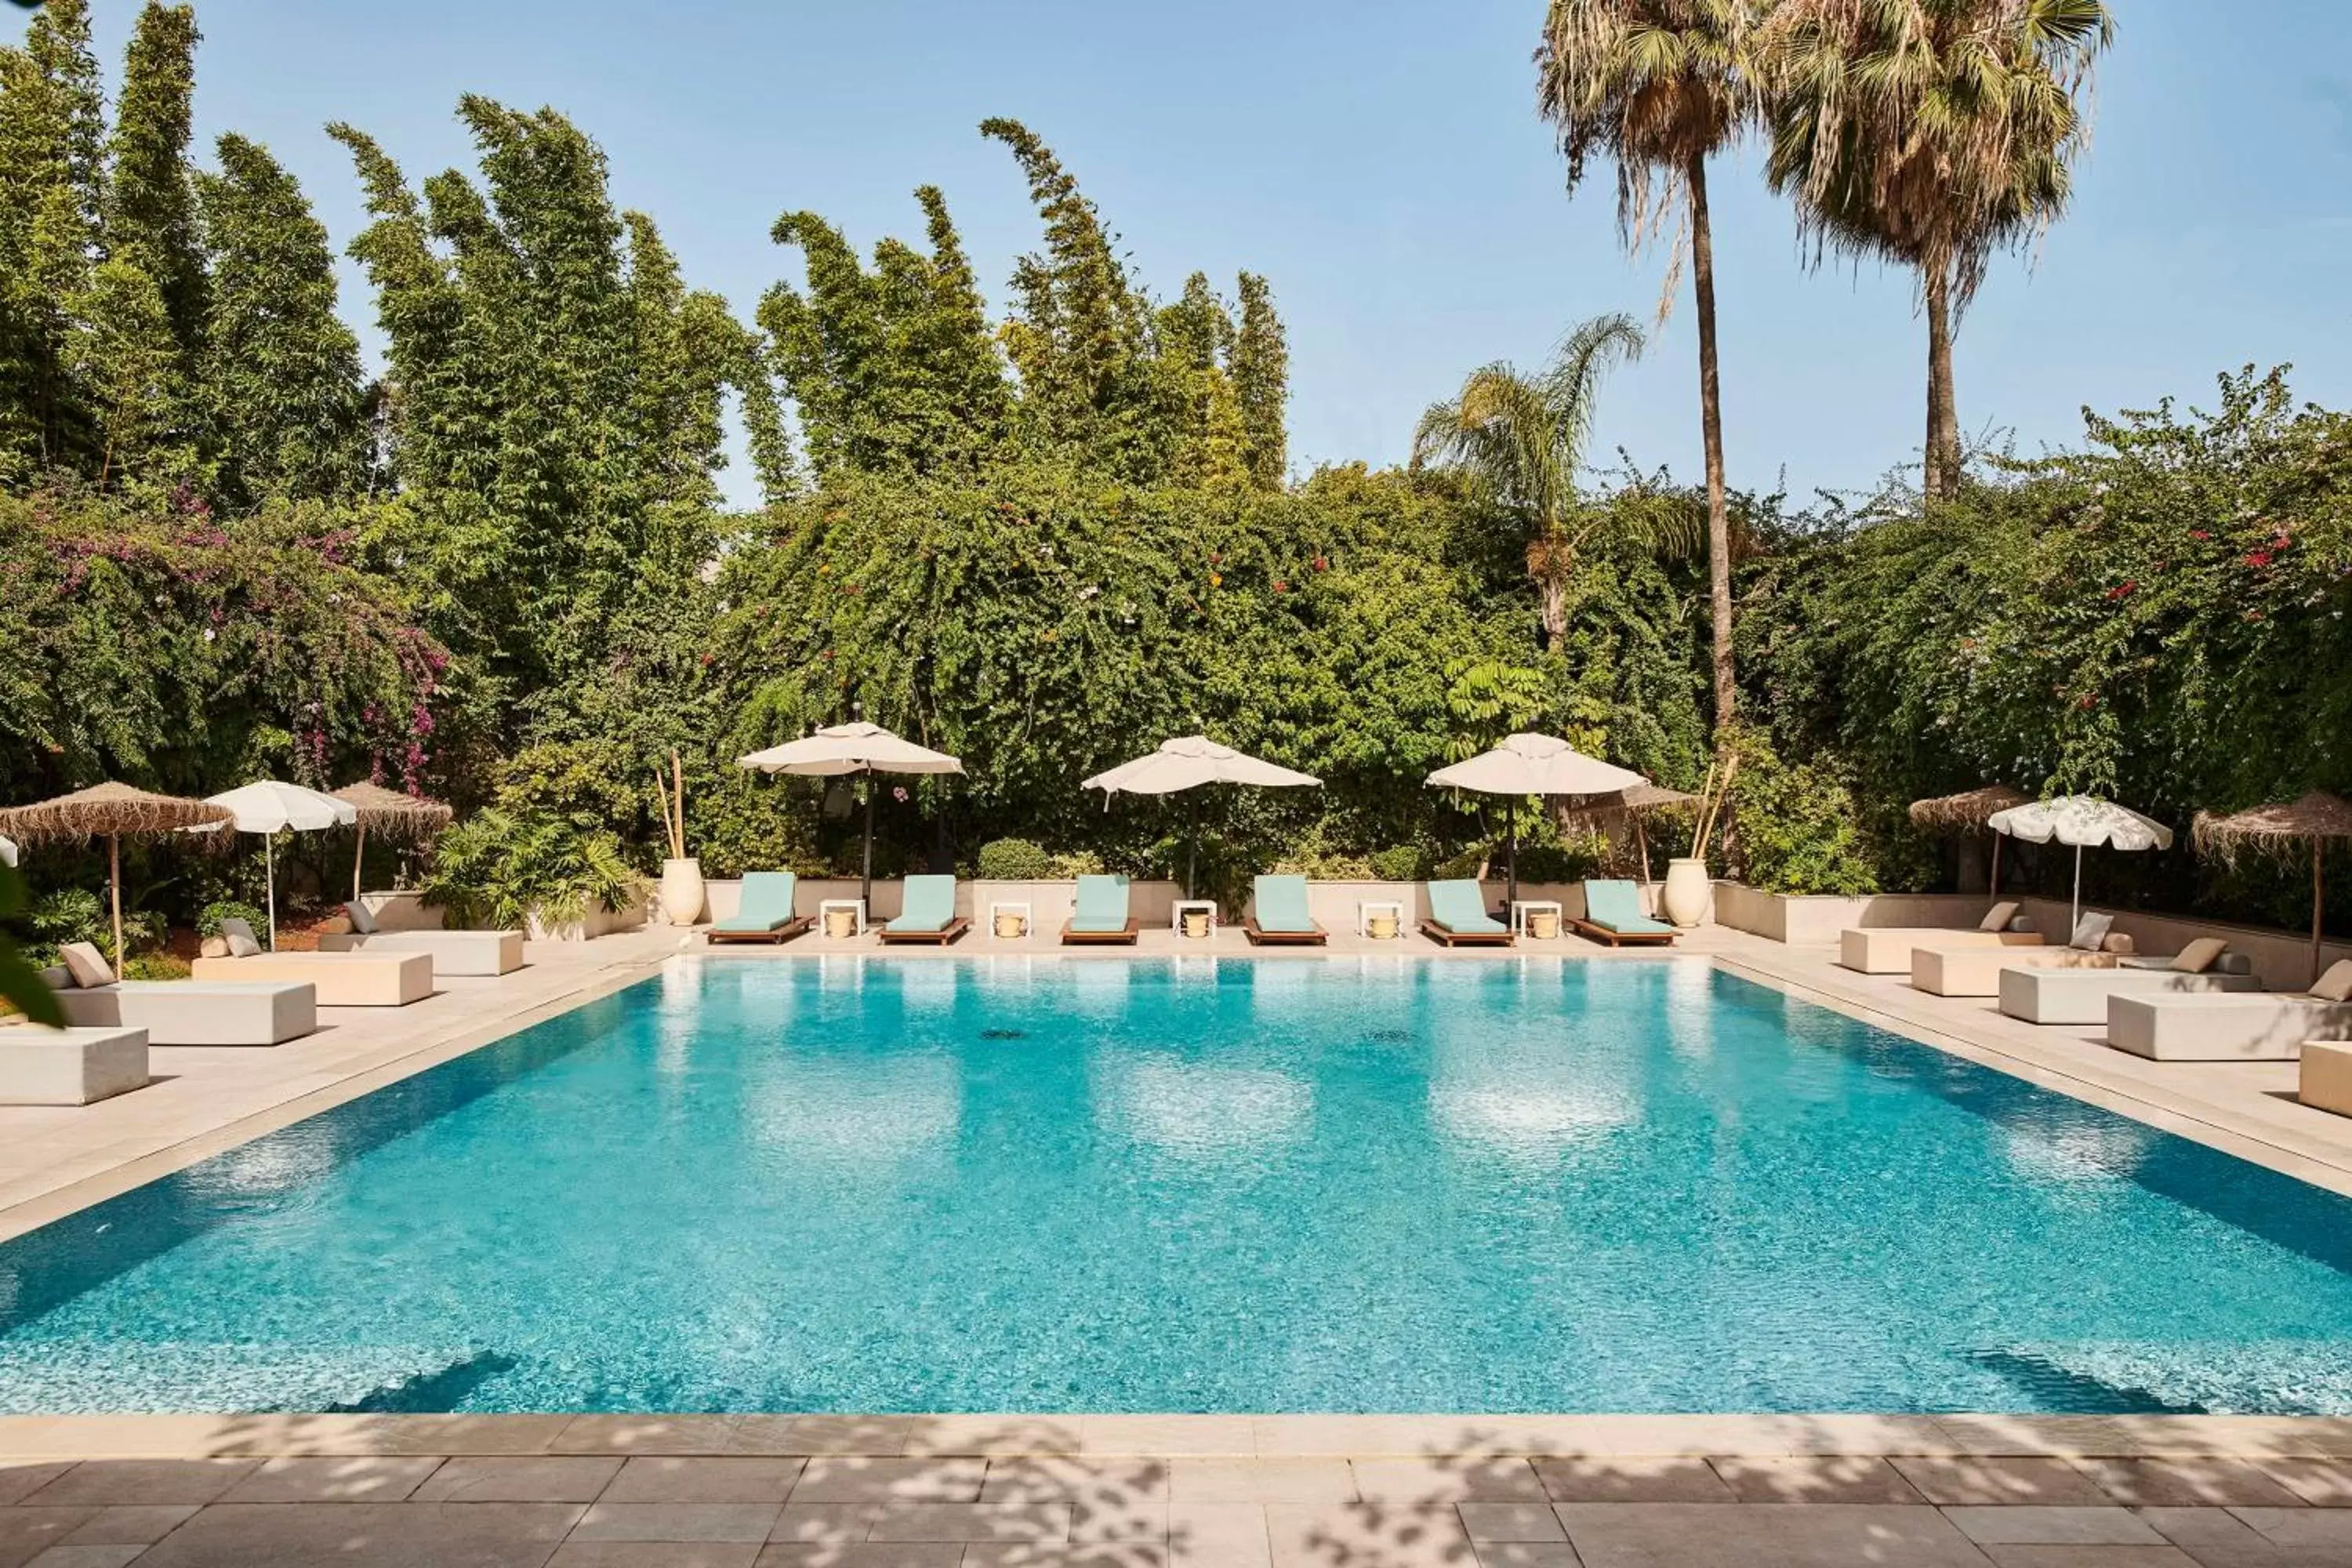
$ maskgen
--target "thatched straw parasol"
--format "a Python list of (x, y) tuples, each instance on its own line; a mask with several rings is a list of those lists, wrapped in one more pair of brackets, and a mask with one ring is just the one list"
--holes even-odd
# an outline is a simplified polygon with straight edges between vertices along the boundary
[[(2002, 784), (1993, 784), (1951, 795), (1916, 801), (1908, 807), (1908, 818), (1914, 826), (1927, 831), (1984, 830), (1988, 821), (1994, 814), (2030, 803), (2033, 797), (2018, 789)], [(1993, 835), (1989, 892), (1998, 896), (2001, 835)]]
[(2323, 856), (2329, 840), (2352, 841), (2352, 804), (2328, 793), (2314, 791), (2291, 803), (2260, 806), (2225, 817), (2200, 811), (2194, 821), (2193, 840), (2200, 851), (2216, 853), (2227, 860), (2247, 847), (2284, 858), (2296, 846), (2307, 840), (2311, 847), (2313, 911), (2311, 947), (2313, 979), (2319, 974), (2324, 909)]
[(1630, 817), (1636, 836), (1643, 886), (1652, 881), (1646, 844), (1645, 817), (1653, 810), (1688, 806), (1697, 804), (1701, 797), (1645, 782), (1612, 793), (1574, 798), (1566, 804), (1570, 813), (1596, 818), (1617, 815)]
[(357, 808), (357, 842), (354, 863), (353, 900), (361, 898), (365, 838), (370, 831), (399, 842), (420, 845), (429, 841), (453, 820), (453, 808), (436, 801), (392, 790), (364, 780), (331, 792), (334, 796)]
[(102, 837), (108, 838), (115, 973), (121, 979), (123, 957), (119, 841), (122, 835), (154, 835), (232, 821), (233, 813), (202, 801), (152, 794), (110, 781), (65, 796), (28, 805), (0, 809), (0, 831), (26, 844)]

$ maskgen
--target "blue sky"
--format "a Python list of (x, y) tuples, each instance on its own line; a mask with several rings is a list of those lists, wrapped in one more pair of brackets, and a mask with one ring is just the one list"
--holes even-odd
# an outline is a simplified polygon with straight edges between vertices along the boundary
[[(1177, 7), (1114, 0), (688, 0), (665, 5), (591, 0), (200, 0), (199, 136), (232, 128), (265, 141), (301, 178), (340, 247), (362, 221), (347, 161), (320, 128), (340, 116), (375, 134), (415, 178), (469, 157), (452, 109), (462, 90), (567, 111), (605, 147), (618, 202), (653, 213), (698, 285), (719, 289), (745, 314), (792, 259), (765, 237), (781, 210), (826, 213), (864, 247), (885, 233), (920, 235), (911, 187), (940, 183), (999, 307), (1012, 260), (1037, 234), (1017, 170), (973, 128), (990, 113), (1023, 118), (1057, 150), (1121, 235), (1145, 283), (1171, 295), (1195, 267), (1225, 282), (1241, 268), (1268, 274), (1291, 331), (1293, 461), (1402, 458), (1418, 410), (1490, 358), (1535, 362), (1574, 320), (1614, 309), (1651, 318), (1663, 262), (1621, 253), (1607, 170), (1570, 200), (1547, 132), (1531, 113), (1531, 51), (1541, 0), (1194, 0)], [(2081, 409), (2207, 401), (2217, 371), (2292, 360), (2305, 397), (2351, 403), (2345, 195), (2352, 178), (2352, 8), (2336, 0), (2231, 0), (2219, 27), (2210, 0), (2114, 0), (2121, 27), (2098, 86), (2096, 139), (2072, 217), (2049, 237), (2035, 268), (2002, 262), (1962, 327), (1957, 386), (1967, 429), (2010, 431), (2026, 451), (2078, 438)], [(1861, 488), (1919, 447), (1924, 339), (1904, 274), (1803, 269), (1786, 207), (1763, 190), (1754, 153), (1718, 163), (1715, 183), (1727, 448), (1735, 485)], [(1596, 451), (1697, 474), (1695, 349), (1686, 300), (1641, 363), (1608, 388)], [(98, 0), (110, 62), (135, 9), (130, 0)], [(373, 302), (347, 269), (345, 312), (365, 327)]]

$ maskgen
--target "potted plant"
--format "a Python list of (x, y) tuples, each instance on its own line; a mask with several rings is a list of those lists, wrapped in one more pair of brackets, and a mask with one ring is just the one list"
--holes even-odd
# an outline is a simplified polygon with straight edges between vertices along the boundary
[(670, 854), (663, 862), (657, 901), (665, 916), (674, 927), (689, 927), (700, 921), (706, 900), (706, 886), (698, 858), (688, 856), (685, 843), (683, 773), (678, 752), (673, 749), (670, 758), (670, 779), (666, 784), (657, 767), (656, 773), (656, 791), (661, 796)]
[(1685, 930), (1697, 926), (1706, 915), (1713, 893), (1706, 868), (1707, 842), (1723, 816), (1738, 768), (1739, 757), (1736, 752), (1724, 763), (1719, 784), (1712, 765), (1702, 788), (1690, 856), (1671, 859), (1662, 894), (1662, 911), (1671, 923)]

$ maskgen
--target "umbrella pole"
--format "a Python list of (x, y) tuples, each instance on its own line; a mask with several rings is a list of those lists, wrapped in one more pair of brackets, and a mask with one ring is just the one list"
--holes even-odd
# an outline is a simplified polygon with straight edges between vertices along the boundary
[(2320, 974), (2324, 902), (2323, 859), (2325, 839), (2315, 837), (2313, 841), (2313, 921), (2311, 952), (2312, 982), (2315, 984)]
[(355, 851), (353, 884), (353, 902), (359, 901), (362, 893), (363, 863), (365, 829), (363, 822), (358, 826)]
[(113, 955), (115, 978), (119, 982), (124, 977), (123, 931), (120, 889), (121, 879), (119, 845), (119, 836), (110, 834), (110, 880), (114, 950)]
[(2000, 868), (2002, 835), (1995, 832), (1992, 842), (1990, 894), (1993, 899), (1998, 900)]
[(2070, 940), (2073, 929), (2080, 925), (2081, 875), (2083, 847), (2077, 844), (2074, 869), (2072, 913), (2070, 922)]
[(871, 918), (872, 855), (874, 826), (874, 775), (869, 768), (865, 774), (865, 829), (863, 852), (861, 897), (866, 905), (867, 919)]
[(266, 889), (268, 903), (268, 918), (269, 951), (275, 952), (274, 854), (274, 834), (265, 833)]
[(1645, 829), (1642, 815), (1638, 812), (1634, 814), (1634, 824), (1640, 857), (1643, 884), (1646, 889), (1651, 881), (1651, 869), (1647, 853)]
[(1507, 885), (1508, 900), (1515, 903), (1517, 900), (1517, 887), (1516, 868), (1516, 796), (1507, 796)]

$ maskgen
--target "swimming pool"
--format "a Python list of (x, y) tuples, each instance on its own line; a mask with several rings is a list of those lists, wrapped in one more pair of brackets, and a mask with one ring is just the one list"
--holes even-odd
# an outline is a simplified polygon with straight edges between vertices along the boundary
[(0, 1411), (2352, 1411), (2352, 1202), (1725, 974), (1704, 962), (824, 959), (678, 962), (660, 977), (0, 1246)]

